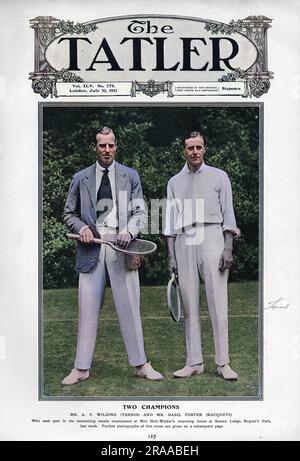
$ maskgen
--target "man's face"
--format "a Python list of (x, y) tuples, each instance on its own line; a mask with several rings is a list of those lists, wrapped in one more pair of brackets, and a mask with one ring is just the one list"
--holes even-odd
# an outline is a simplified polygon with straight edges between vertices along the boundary
[(203, 160), (206, 150), (203, 138), (201, 136), (190, 138), (185, 140), (184, 154), (189, 168), (193, 171), (195, 171), (200, 168), (200, 167), (203, 162)]
[(96, 149), (98, 160), (101, 166), (107, 168), (112, 164), (116, 154), (116, 150), (115, 137), (113, 133), (106, 134), (102, 134), (98, 133), (96, 137)]

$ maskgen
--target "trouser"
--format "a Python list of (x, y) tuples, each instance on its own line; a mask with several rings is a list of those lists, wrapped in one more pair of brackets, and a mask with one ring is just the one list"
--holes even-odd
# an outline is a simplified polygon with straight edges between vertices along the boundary
[(224, 237), (222, 229), (219, 224), (207, 224), (202, 227), (203, 235), (203, 243), (190, 245), (187, 243), (192, 241), (191, 237), (185, 232), (176, 236), (175, 249), (178, 268), (178, 278), (184, 307), (185, 329), (187, 364), (191, 366), (198, 364), (203, 363), (203, 359), (201, 341), (201, 324), (199, 312), (200, 292), (200, 275), (205, 284), (208, 307), (212, 323), (215, 349), (215, 358), (216, 364), (221, 365), (229, 363), (228, 342), (228, 294), (227, 290), (228, 270), (221, 271), (218, 269), (220, 258), (224, 248)]
[[(129, 363), (133, 366), (138, 366), (143, 364), (147, 361), (144, 348), (144, 343), (140, 312), (140, 288), (138, 271), (131, 271), (126, 268), (125, 255), (110, 248), (108, 245), (102, 244), (98, 261), (96, 266), (90, 273), (81, 273), (79, 277), (79, 320), (77, 346), (77, 350), (74, 368), (83, 369), (90, 369), (96, 342), (98, 322), (104, 298), (106, 282), (106, 268), (109, 276), (114, 302), (118, 317), (121, 331), (127, 352)], [(114, 341), (113, 337), (110, 341)]]

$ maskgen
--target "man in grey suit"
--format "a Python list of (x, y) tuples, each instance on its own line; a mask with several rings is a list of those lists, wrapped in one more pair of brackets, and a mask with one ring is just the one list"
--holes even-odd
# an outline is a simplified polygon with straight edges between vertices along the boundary
[(129, 362), (134, 368), (137, 376), (152, 380), (162, 380), (163, 376), (152, 368), (146, 357), (140, 313), (140, 290), (138, 273), (139, 261), (137, 256), (128, 261), (124, 254), (113, 250), (107, 245), (98, 245), (93, 243), (93, 237), (113, 241), (123, 248), (127, 247), (132, 238), (136, 238), (146, 221), (146, 215), (141, 184), (138, 172), (115, 161), (117, 147), (114, 133), (111, 128), (103, 127), (96, 134), (96, 143), (97, 163), (75, 174), (72, 181), (63, 214), (63, 219), (70, 231), (80, 235), (76, 259), (76, 269), (79, 274), (79, 320), (76, 359), (71, 373), (61, 382), (65, 385), (71, 385), (88, 378), (96, 342), (97, 329), (100, 312), (103, 303), (106, 281), (106, 270), (109, 276), (115, 305), (123, 338), (127, 352)]
[(204, 369), (201, 340), (201, 329), (199, 311), (199, 274), (204, 281), (209, 311), (212, 323), (215, 348), (215, 359), (218, 374), (226, 380), (235, 380), (239, 377), (229, 364), (228, 339), (228, 319), (227, 282), (229, 269), (233, 260), (232, 254), (233, 236), (239, 234), (233, 210), (231, 185), (227, 174), (222, 170), (208, 166), (203, 161), (206, 150), (205, 138), (202, 133), (195, 131), (187, 134), (183, 139), (183, 146), (186, 163), (182, 170), (176, 175), (171, 178), (168, 184), (168, 194), (165, 235), (167, 239), (169, 255), (170, 271), (178, 274), (178, 280), (184, 306), (186, 350), (186, 365), (174, 373), (175, 378), (184, 378), (203, 373)]

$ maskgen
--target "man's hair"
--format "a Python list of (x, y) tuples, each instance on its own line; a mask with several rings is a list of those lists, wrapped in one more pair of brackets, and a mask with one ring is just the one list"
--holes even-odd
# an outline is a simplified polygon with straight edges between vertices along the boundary
[(108, 135), (109, 134), (113, 134), (114, 138), (115, 137), (115, 133), (113, 132), (112, 128), (105, 126), (101, 127), (96, 133), (96, 138), (98, 134)]
[(202, 137), (204, 142), (205, 147), (206, 145), (206, 139), (202, 132), (198, 131), (190, 131), (192, 132), (187, 132), (182, 138), (181, 142), (183, 147), (185, 147), (185, 141), (188, 139), (196, 137)]

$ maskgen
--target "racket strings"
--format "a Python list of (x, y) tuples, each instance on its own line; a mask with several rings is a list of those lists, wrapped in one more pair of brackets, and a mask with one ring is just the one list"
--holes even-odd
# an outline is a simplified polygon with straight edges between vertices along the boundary
[(172, 283), (170, 291), (171, 310), (173, 314), (177, 320), (180, 315), (180, 299), (178, 291), (178, 288), (176, 283)]
[(142, 253), (154, 250), (156, 246), (153, 242), (140, 240), (134, 240), (129, 244), (128, 249), (128, 250), (132, 251), (136, 251)]

